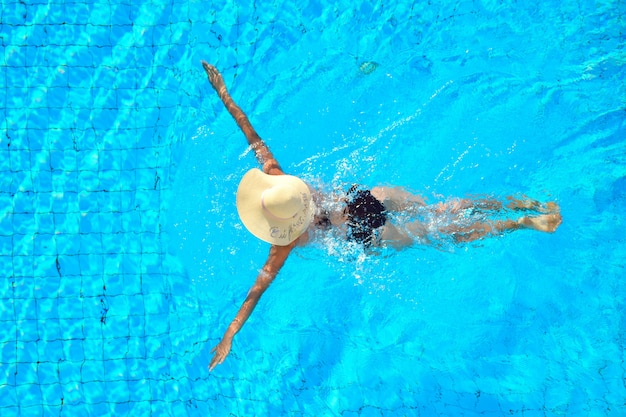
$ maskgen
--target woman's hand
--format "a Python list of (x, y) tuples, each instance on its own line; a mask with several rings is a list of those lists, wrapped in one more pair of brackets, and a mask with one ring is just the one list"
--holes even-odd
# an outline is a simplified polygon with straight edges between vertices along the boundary
[(211, 353), (215, 353), (210, 363), (209, 367), (209, 371), (211, 371), (218, 365), (222, 363), (228, 355), (231, 349), (232, 343), (232, 338), (225, 337), (220, 341), (218, 345), (214, 347), (211, 351)]
[(203, 67), (213, 88), (219, 93), (221, 93), (220, 90), (223, 89), (225, 90), (225, 85), (222, 77), (218, 70), (213, 66), (204, 61), (201, 61)]

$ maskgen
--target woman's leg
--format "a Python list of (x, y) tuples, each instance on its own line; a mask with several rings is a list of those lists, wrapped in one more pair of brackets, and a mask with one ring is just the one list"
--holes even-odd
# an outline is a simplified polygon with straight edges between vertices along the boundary
[[(539, 212), (550, 213), (558, 211), (558, 206), (552, 202), (547, 203), (544, 205), (538, 201), (530, 199), (518, 199), (511, 196), (506, 198), (507, 202), (506, 206), (502, 201), (491, 197), (469, 198), (462, 198), (454, 199), (437, 204), (437, 212), (457, 213), (467, 209), (475, 209), (481, 211), (502, 211), (504, 208), (516, 211), (534, 210)], [(402, 212), (417, 208), (426, 206), (425, 200), (422, 196), (411, 193), (399, 187), (376, 186), (371, 189), (372, 195), (384, 204), (387, 210), (393, 212)]]
[(441, 233), (452, 236), (456, 242), (472, 242), (487, 237), (504, 233), (505, 232), (517, 230), (523, 227), (519, 223), (511, 220), (504, 220), (506, 221), (486, 222), (477, 222), (467, 226), (450, 225), (439, 229)]
[(520, 199), (508, 195), (506, 205), (500, 200), (489, 197), (473, 198), (466, 198), (452, 199), (437, 205), (437, 212), (441, 213), (445, 212), (454, 214), (469, 209), (473, 209), (484, 212), (495, 212), (504, 210), (521, 211), (534, 211), (538, 213), (556, 213), (560, 210), (558, 206), (555, 202), (550, 202), (543, 204), (536, 200), (526, 198)]
[(440, 232), (450, 235), (458, 242), (472, 242), (486, 237), (503, 234), (504, 233), (522, 229), (527, 229), (550, 233), (554, 232), (562, 222), (562, 218), (559, 212), (544, 214), (537, 216), (525, 216), (516, 221), (512, 220), (508, 220), (489, 222), (477, 222), (467, 226), (450, 225), (440, 229)]

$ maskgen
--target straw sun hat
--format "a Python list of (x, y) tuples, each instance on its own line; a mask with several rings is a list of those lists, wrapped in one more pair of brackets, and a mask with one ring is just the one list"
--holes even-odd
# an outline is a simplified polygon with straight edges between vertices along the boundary
[(315, 209), (311, 197), (309, 187), (300, 179), (294, 176), (286, 175), (269, 175), (255, 168), (247, 172), (242, 179), (237, 190), (236, 201), (238, 213), (245, 227), (256, 237), (269, 243), (281, 246), (285, 246), (293, 242), (307, 229), (313, 218)]

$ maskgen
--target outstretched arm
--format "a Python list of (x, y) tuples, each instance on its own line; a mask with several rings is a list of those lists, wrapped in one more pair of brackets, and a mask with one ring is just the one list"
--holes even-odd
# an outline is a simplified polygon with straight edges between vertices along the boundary
[(210, 82), (227, 109), (245, 135), (259, 162), (263, 167), (264, 172), (271, 175), (277, 175), (284, 174), (278, 163), (269, 149), (252, 126), (244, 112), (241, 109), (234, 101), (228, 92), (222, 77), (218, 70), (213, 66), (202, 60), (201, 62)]
[(285, 262), (290, 252), (296, 244), (297, 240), (288, 246), (282, 246), (272, 245), (268, 258), (265, 264), (252, 287), (251, 287), (245, 300), (239, 310), (236, 316), (229, 326), (219, 344), (212, 349), (211, 353), (215, 353), (209, 365), (209, 370), (212, 371), (217, 365), (222, 363), (230, 351), (233, 339), (235, 335), (242, 327), (251, 314), (262, 295), (272, 282)]

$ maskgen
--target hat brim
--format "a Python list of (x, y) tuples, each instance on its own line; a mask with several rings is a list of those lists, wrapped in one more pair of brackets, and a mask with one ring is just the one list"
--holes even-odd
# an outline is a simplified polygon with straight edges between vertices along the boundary
[[(247, 172), (242, 179), (237, 190), (236, 203), (238, 214), (245, 227), (255, 236), (264, 241), (275, 245), (284, 246), (289, 245), (305, 232), (313, 218), (315, 210), (312, 200), (310, 190), (306, 183), (297, 177), (289, 175), (269, 175), (256, 168)], [(291, 219), (280, 219), (267, 214), (262, 205), (262, 195), (264, 191), (279, 185), (287, 185), (296, 189), (302, 200), (302, 208)]]

